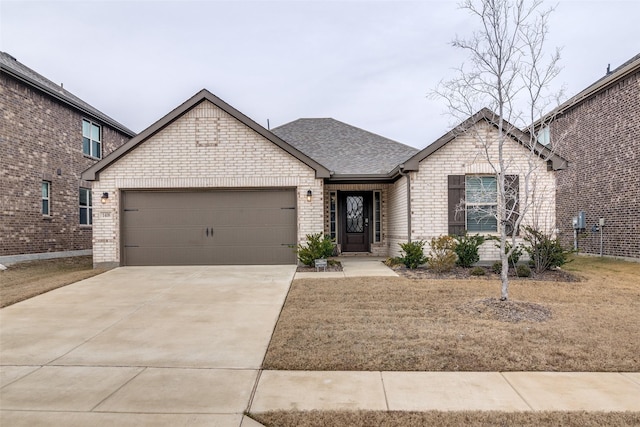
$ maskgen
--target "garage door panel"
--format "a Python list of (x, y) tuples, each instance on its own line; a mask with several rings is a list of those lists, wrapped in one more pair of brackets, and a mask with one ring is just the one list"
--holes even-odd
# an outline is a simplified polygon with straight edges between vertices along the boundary
[(291, 245), (295, 245), (297, 238), (296, 224), (297, 218), (295, 206), (296, 198), (294, 190), (252, 191), (125, 191), (123, 195), (123, 217), (122, 231), (123, 261), (125, 265), (273, 264), (295, 264), (296, 257)]

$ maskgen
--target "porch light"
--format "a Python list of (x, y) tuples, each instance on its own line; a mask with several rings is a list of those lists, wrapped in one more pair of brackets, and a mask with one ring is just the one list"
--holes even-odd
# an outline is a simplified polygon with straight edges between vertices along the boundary
[(307, 201), (310, 202), (312, 201), (312, 192), (310, 188), (307, 192)]
[(108, 200), (109, 195), (108, 192), (103, 192), (101, 199), (101, 203), (104, 204), (106, 204)]

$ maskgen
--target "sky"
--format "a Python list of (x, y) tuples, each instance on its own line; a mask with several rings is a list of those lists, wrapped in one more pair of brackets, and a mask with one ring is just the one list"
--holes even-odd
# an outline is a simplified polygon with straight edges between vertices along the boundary
[[(457, 124), (447, 113), (445, 101), (428, 96), (442, 80), (450, 79), (468, 56), (450, 44), (455, 37), (468, 37), (477, 22), (453, 0), (391, 1), (352, 0), (348, 1), (231, 1), (199, 0), (61, 1), (0, 0), (0, 48), (28, 67), (50, 79), (135, 132), (141, 132), (204, 87), (263, 126), (272, 128), (300, 118), (330, 117), (417, 148), (424, 148)], [(546, 46), (549, 53), (560, 47), (562, 71), (553, 83), (554, 89), (564, 88), (566, 100), (605, 75), (609, 63), (612, 70), (640, 52), (639, 20), (640, 0), (565, 0), (543, 3), (554, 7)]]

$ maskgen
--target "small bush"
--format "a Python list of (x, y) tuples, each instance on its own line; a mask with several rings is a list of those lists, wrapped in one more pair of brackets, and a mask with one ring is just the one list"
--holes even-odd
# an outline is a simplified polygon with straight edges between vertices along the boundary
[(385, 265), (389, 267), (393, 267), (401, 265), (404, 265), (403, 260), (398, 257), (388, 257), (384, 262)]
[(440, 236), (431, 239), (431, 247), (427, 263), (429, 268), (438, 273), (444, 273), (452, 270), (457, 260), (457, 256), (455, 251), (456, 243), (454, 239), (450, 236)]
[(304, 265), (311, 266), (314, 264), (314, 260), (317, 259), (326, 258), (332, 256), (334, 248), (333, 243), (330, 237), (325, 235), (321, 232), (316, 234), (310, 234), (306, 235), (307, 241), (306, 245), (298, 244), (296, 253), (297, 251), (298, 258)]
[(401, 256), (397, 259), (402, 263), (408, 268), (414, 269), (428, 261), (424, 254), (423, 247), (424, 249), (425, 242), (421, 240), (418, 241), (411, 242), (405, 243), (399, 243), (402, 250)]
[(531, 272), (530, 268), (526, 265), (518, 265), (516, 268), (516, 273), (517, 277), (529, 277), (531, 276)]
[(463, 236), (454, 236), (455, 242), (455, 252), (458, 258), (456, 264), (465, 268), (469, 268), (480, 259), (478, 251), (480, 246), (484, 243), (485, 239), (483, 236), (478, 235), (470, 236), (465, 233)]
[(477, 266), (470, 270), (470, 274), (473, 276), (484, 276), (486, 273), (484, 268)]
[(500, 274), (502, 269), (502, 263), (501, 261), (497, 261), (492, 264), (492, 271), (496, 274)]
[(524, 240), (530, 245), (524, 248), (529, 255), (534, 270), (539, 273), (552, 268), (561, 266), (568, 262), (568, 256), (573, 252), (563, 248), (558, 238), (553, 239), (548, 235), (531, 227), (524, 227)]

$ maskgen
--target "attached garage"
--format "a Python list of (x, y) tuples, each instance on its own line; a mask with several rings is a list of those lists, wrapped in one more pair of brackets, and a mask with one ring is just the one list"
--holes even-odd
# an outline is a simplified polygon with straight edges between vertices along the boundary
[(297, 241), (296, 218), (296, 193), (294, 189), (265, 190), (233, 190), (148, 191), (122, 191), (122, 265), (217, 265), (240, 264), (292, 264), (297, 261), (293, 248)]

